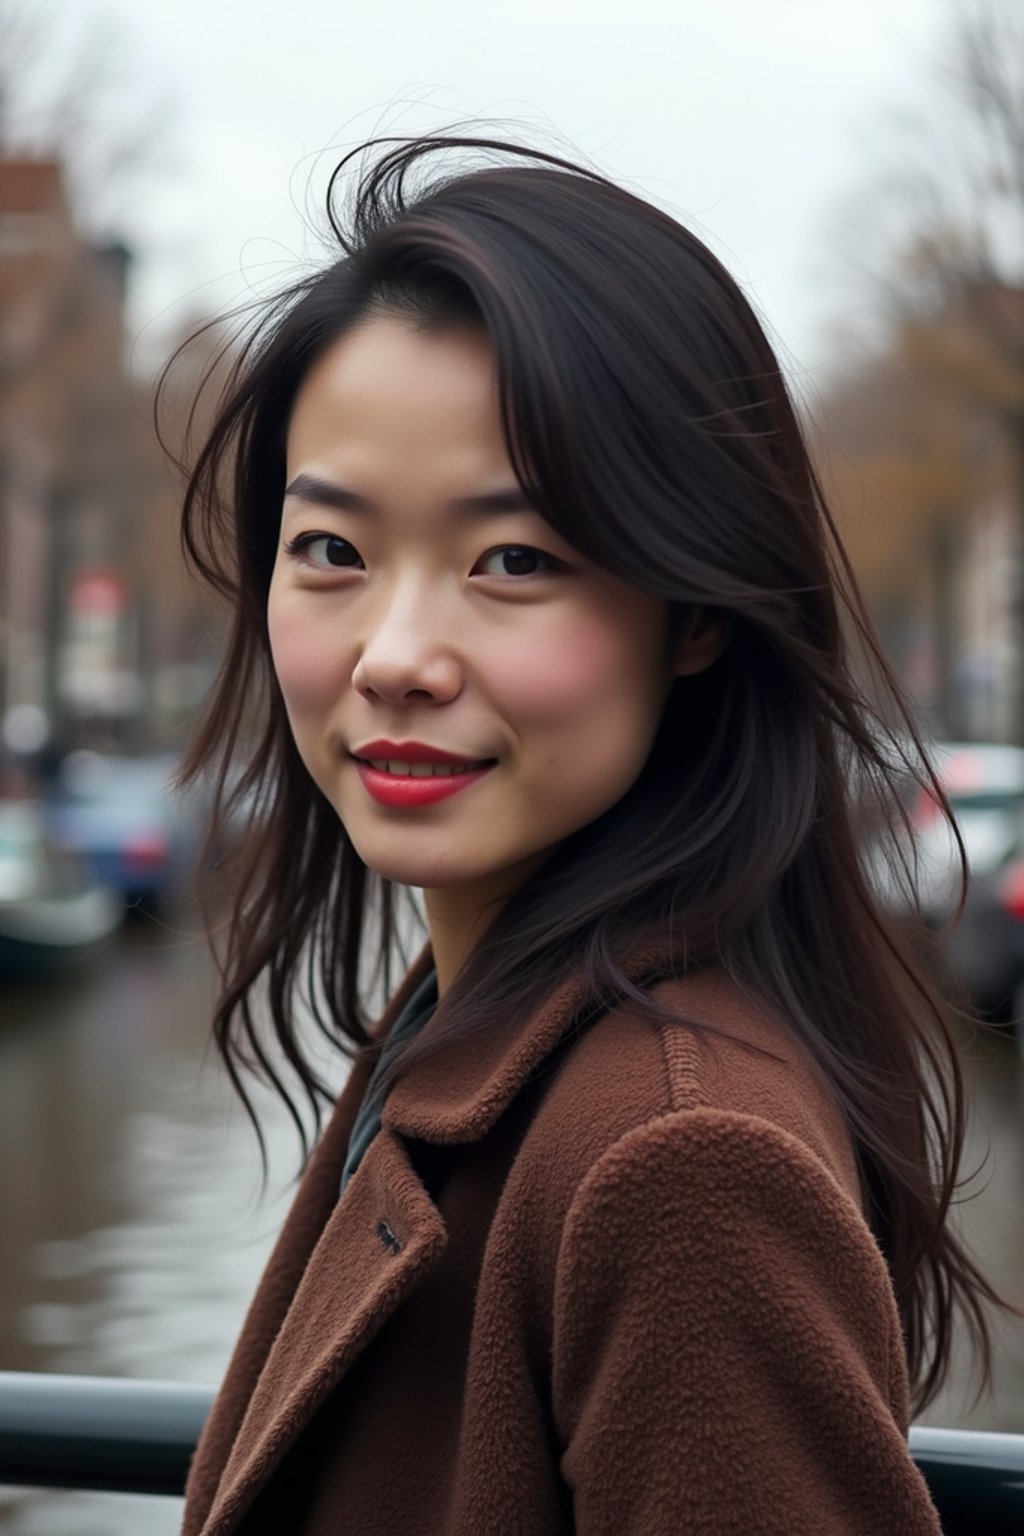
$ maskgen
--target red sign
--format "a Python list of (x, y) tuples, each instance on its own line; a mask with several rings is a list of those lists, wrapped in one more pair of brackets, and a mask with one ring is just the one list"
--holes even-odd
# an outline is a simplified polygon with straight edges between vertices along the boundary
[(120, 615), (127, 605), (127, 588), (121, 576), (113, 570), (92, 569), (80, 571), (73, 579), (69, 595), (69, 606), (76, 615), (103, 615), (111, 617)]

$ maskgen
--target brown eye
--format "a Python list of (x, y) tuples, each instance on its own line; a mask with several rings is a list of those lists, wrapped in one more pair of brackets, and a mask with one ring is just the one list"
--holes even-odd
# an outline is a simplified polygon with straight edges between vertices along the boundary
[[(338, 536), (313, 533), (300, 534), (286, 545), (286, 552), (299, 558), (301, 562), (318, 569), (351, 569), (360, 558), (354, 546), (348, 541)], [(314, 559), (309, 552), (318, 546), (323, 546), (321, 553)]]
[(545, 569), (554, 570), (557, 564), (554, 558), (531, 546), (505, 546), (491, 552), (483, 558), (485, 562), (497, 560), (501, 562), (501, 569), (487, 574), (511, 577), (543, 574)]

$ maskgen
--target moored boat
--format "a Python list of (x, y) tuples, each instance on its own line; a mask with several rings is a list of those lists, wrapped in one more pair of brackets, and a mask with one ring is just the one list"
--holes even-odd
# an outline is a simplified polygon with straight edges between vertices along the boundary
[(46, 980), (80, 964), (97, 953), (123, 920), (123, 905), (116, 893), (92, 881), (75, 862), (63, 856), (49, 841), (41, 807), (32, 799), (0, 800), (0, 981)]

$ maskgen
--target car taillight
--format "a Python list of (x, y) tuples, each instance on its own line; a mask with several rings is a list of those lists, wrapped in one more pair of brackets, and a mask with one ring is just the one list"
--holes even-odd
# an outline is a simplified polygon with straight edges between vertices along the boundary
[(1008, 866), (1000, 878), (998, 889), (999, 900), (1003, 910), (1016, 919), (1024, 921), (1024, 862), (1017, 862)]
[(932, 792), (927, 789), (921, 788), (914, 802), (911, 814), (911, 823), (916, 830), (922, 830), (937, 819), (942, 813), (942, 808)]
[(125, 863), (134, 870), (150, 870), (165, 862), (169, 848), (168, 838), (161, 834), (155, 833), (141, 835), (129, 841), (125, 846), (123, 852)]

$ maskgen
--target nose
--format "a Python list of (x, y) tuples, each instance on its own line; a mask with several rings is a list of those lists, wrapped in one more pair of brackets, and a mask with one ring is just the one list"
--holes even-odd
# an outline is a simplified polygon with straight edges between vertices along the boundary
[(365, 698), (395, 705), (409, 699), (431, 700), (438, 703), (450, 702), (461, 690), (463, 683), (462, 665), (448, 635), (442, 606), (436, 596), (417, 596), (407, 591), (403, 594), (395, 592), (374, 621), (368, 624), (352, 676), (352, 685)]

